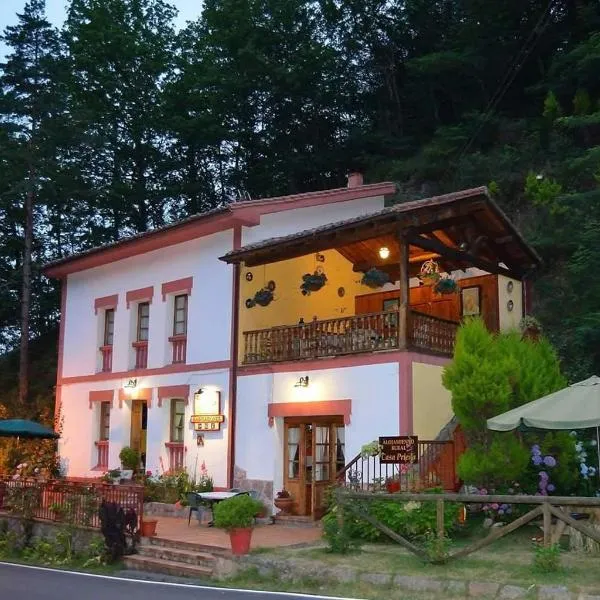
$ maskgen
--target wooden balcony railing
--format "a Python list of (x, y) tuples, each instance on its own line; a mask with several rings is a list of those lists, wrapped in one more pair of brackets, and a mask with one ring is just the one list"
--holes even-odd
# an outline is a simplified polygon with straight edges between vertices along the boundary
[(186, 362), (186, 353), (187, 339), (186, 335), (179, 335), (175, 336), (171, 336), (169, 340), (172, 344), (172, 362), (173, 364)]
[(99, 349), (102, 355), (102, 363), (101, 372), (112, 372), (112, 345), (107, 345), (105, 346), (101, 346)]
[[(394, 349), (399, 347), (398, 316), (397, 311), (390, 311), (316, 321), (301, 325), (285, 326), (244, 332), (244, 364), (297, 360)], [(409, 344), (422, 348), (446, 354), (452, 353), (455, 335), (458, 324), (410, 310), (408, 326)]]
[(184, 458), (185, 448), (183, 443), (179, 442), (168, 442), (164, 444), (167, 449), (169, 460), (169, 472), (173, 473), (179, 471), (181, 471), (184, 467)]
[(135, 352), (135, 369), (143, 369), (147, 368), (148, 354), (148, 341), (138, 341), (132, 343), (132, 347), (134, 348)]
[(108, 469), (109, 444), (109, 440), (100, 440), (95, 442), (97, 449), (97, 462), (96, 469)]
[(444, 354), (451, 354), (453, 353), (457, 330), (459, 326), (458, 322), (443, 319), (415, 311), (409, 311), (408, 320), (408, 342), (410, 346)]

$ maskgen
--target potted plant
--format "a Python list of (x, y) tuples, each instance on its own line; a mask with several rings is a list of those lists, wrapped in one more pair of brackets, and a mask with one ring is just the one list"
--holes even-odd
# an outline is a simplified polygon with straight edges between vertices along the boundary
[(542, 327), (539, 321), (534, 317), (530, 315), (527, 315), (520, 320), (519, 326), (523, 338), (529, 339), (533, 341), (538, 341), (542, 333)]
[(361, 279), (361, 284), (369, 287), (373, 289), (379, 288), (390, 282), (390, 278), (387, 273), (376, 268), (371, 268), (364, 273)]
[(253, 299), (255, 304), (265, 307), (269, 305), (274, 298), (273, 291), (267, 287), (265, 287), (260, 290), (256, 292)]
[(386, 479), (386, 488), (389, 493), (394, 493), (399, 492), (401, 488), (401, 484), (400, 479), (398, 475), (393, 476)]
[(320, 290), (324, 286), (327, 281), (327, 278), (325, 274), (322, 270), (318, 269), (312, 274), (308, 273), (302, 276), (302, 283), (300, 287), (301, 291), (303, 295), (310, 295), (311, 292), (315, 292)]
[(121, 478), (121, 469), (111, 469), (104, 475), (102, 479), (106, 482), (114, 485), (118, 484)]
[(232, 554), (237, 555), (243, 555), (249, 553), (253, 527), (256, 516), (261, 509), (261, 503), (248, 495), (242, 494), (220, 502), (214, 506), (214, 526), (228, 531), (230, 539)]
[(435, 261), (431, 259), (423, 263), (420, 271), (419, 278), (423, 284), (428, 285), (435, 285), (439, 281), (441, 277), (439, 271), (439, 265)]
[(274, 504), (280, 511), (281, 516), (291, 515), (292, 513), (294, 501), (290, 493), (287, 490), (283, 489), (281, 491), (277, 492), (276, 497), (274, 500)]
[(436, 282), (433, 287), (434, 291), (438, 294), (445, 295), (457, 293), (459, 289), (457, 282), (451, 277), (441, 277)]
[(156, 535), (156, 528), (158, 521), (157, 519), (149, 519), (143, 518), (141, 524), (141, 535), (144, 537), (151, 537)]
[(121, 450), (119, 454), (119, 458), (121, 462), (123, 469), (130, 470), (136, 472), (140, 464), (140, 453), (136, 450), (128, 446), (124, 446)]

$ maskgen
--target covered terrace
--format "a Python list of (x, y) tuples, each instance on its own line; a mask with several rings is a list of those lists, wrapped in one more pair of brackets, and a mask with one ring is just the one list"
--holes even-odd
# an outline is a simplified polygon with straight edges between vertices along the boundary
[[(306, 359), (378, 351), (411, 349), (448, 355), (452, 353), (457, 328), (464, 314), (461, 290), (466, 286), (477, 287), (481, 315), (491, 330), (499, 328), (499, 278), (506, 278), (519, 285), (540, 263), (539, 257), (482, 187), (425, 199), (401, 203), (373, 213), (245, 246), (220, 258), (236, 266), (240, 283), (240, 357), (243, 364)], [(447, 279), (447, 289), (429, 283)], [(427, 269), (435, 271), (435, 280), (427, 276)], [(375, 282), (364, 276), (369, 273), (375, 276)], [(311, 277), (306, 284), (302, 273)], [(254, 291), (264, 294), (251, 296)]]

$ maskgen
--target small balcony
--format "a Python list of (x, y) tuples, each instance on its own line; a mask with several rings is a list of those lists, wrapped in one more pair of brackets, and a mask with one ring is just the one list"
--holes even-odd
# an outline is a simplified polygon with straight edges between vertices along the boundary
[(187, 335), (177, 335), (169, 337), (169, 341), (171, 342), (172, 346), (172, 364), (184, 364), (186, 361)]
[(113, 348), (112, 345), (106, 345), (99, 348), (101, 355), (101, 372), (112, 372), (112, 352)]
[(184, 467), (184, 460), (185, 448), (183, 443), (179, 442), (166, 442), (165, 446), (168, 452), (169, 464), (169, 473), (175, 473), (182, 470)]
[(108, 469), (109, 445), (109, 440), (100, 440), (95, 442), (97, 450), (97, 462), (96, 469)]
[[(313, 321), (307, 324), (291, 326), (284, 326), (244, 332), (244, 348), (243, 363), (247, 364), (310, 359), (389, 350), (396, 349), (403, 346), (398, 327), (398, 311), (387, 311), (341, 318)], [(408, 314), (408, 336), (409, 346), (431, 352), (448, 355), (453, 352), (456, 333), (459, 323), (412, 310)]]
[(132, 343), (132, 347), (134, 348), (135, 352), (135, 369), (146, 369), (148, 360), (148, 341), (138, 341)]

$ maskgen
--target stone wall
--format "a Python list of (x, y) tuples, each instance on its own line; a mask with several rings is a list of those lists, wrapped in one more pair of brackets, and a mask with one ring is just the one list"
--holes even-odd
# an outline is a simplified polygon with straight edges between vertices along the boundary
[(273, 513), (273, 481), (271, 480), (247, 479), (247, 472), (236, 465), (234, 471), (234, 476), (233, 487), (241, 490), (248, 491), (252, 490), (257, 492), (259, 500), (264, 504), (267, 509), (269, 515)]
[[(75, 552), (82, 552), (93, 542), (97, 540), (104, 540), (101, 534), (97, 529), (78, 527), (74, 529), (73, 545)], [(35, 520), (33, 523), (33, 542), (42, 539), (53, 540), (64, 525), (64, 524), (47, 521), (39, 521)], [(8, 527), (8, 531), (13, 531), (20, 535), (23, 533), (23, 519), (17, 516), (4, 514), (0, 514), (0, 528)]]

